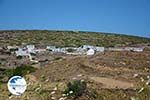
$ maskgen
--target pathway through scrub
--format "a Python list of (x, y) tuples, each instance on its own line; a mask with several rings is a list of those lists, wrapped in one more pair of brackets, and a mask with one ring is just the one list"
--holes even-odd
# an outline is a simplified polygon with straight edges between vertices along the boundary
[(102, 77), (91, 77), (89, 78), (95, 81), (95, 82), (102, 83), (103, 84), (102, 88), (114, 89), (118, 88), (119, 89), (124, 89), (133, 88), (134, 86), (134, 84), (130, 82), (123, 81), (110, 78)]

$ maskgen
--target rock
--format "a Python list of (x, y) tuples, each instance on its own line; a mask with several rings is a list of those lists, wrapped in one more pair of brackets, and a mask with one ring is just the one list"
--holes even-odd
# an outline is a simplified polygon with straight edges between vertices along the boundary
[(68, 96), (69, 94), (70, 93), (65, 94)]
[(46, 79), (45, 82), (48, 82), (49, 80), (50, 79)]
[(78, 74), (80, 75), (76, 75), (79, 77), (84, 76), (82, 74)]
[(82, 79), (81, 82), (82, 82), (86, 81)]
[(138, 77), (139, 74), (134, 74), (133, 78), (134, 76), (134, 78)]
[(146, 83), (146, 85), (149, 85), (150, 84), (150, 80), (149, 79)]
[(71, 79), (75, 80), (78, 78), (74, 77)]
[(55, 100), (55, 97), (51, 97), (51, 100)]
[(137, 92), (140, 93), (145, 89), (143, 87)]
[(60, 100), (66, 100), (62, 97), (60, 98), (58, 99)]
[(73, 92), (74, 91), (69, 91), (69, 94), (72, 94)]
[(63, 97), (67, 96), (65, 95), (67, 94), (62, 94)]
[(150, 76), (148, 74), (147, 79), (150, 79)]
[(53, 91), (50, 93), (51, 95), (55, 94), (55, 91)]
[(12, 99), (13, 97), (14, 96), (9, 96), (9, 99)]
[(56, 91), (57, 89), (57, 87), (56, 87), (52, 90)]
[(41, 89), (39, 88), (41, 87), (35, 89), (36, 93), (37, 91)]
[(131, 97), (131, 100), (136, 100), (135, 97)]
[(141, 82), (145, 82), (144, 81), (143, 77), (139, 78), (141, 79)]
[(124, 62), (121, 63), (124, 65), (126, 65), (126, 63)]

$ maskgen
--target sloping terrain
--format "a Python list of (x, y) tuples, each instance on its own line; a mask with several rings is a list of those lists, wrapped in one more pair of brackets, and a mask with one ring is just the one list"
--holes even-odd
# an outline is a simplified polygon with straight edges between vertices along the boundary
[[(64, 100), (59, 98), (63, 97), (63, 90), (67, 87), (67, 83), (73, 80), (81, 80), (87, 82), (87, 90), (80, 96), (75, 100), (150, 100), (150, 51), (146, 51), (142, 52), (111, 52), (97, 53), (92, 56), (81, 55), (83, 56), (64, 55), (52, 55), (44, 54), (49, 57), (51, 60), (45, 64), (39, 65), (34, 64), (33, 66), (39, 67), (35, 72), (29, 73), (24, 76), (27, 82), (28, 87), (25, 93), (19, 97), (13, 95), (8, 91), (7, 86), (7, 81), (3, 83), (0, 82), (0, 100), (5, 100), (9, 99), (14, 100), (51, 100), (53, 96), (57, 100)], [(150, 44), (150, 38), (144, 38), (132, 36), (113, 34), (105, 33), (84, 32), (62, 31), (49, 31), (44, 30), (42, 31), (36, 30), (28, 31), (23, 31), (0, 31), (0, 46), (4, 47), (8, 45), (17, 45), (34, 44), (38, 47), (44, 47), (47, 45), (54, 45), (62, 47), (65, 46), (79, 46), (87, 44), (87, 45), (102, 46), (122, 46), (139, 45)], [(13, 56), (7, 55), (6, 59), (13, 58)], [(1, 56), (5, 62), (9, 65), (8, 61)], [(65, 98), (65, 100), (73, 100), (73, 98)], [(42, 59), (44, 57), (38, 56)], [(55, 56), (54, 59), (50, 57)], [(8, 80), (8, 76), (7, 78), (3, 80)], [(3, 72), (3, 70), (0, 71)]]
[[(127, 100), (131, 99), (132, 96), (136, 98), (140, 98), (140, 100), (149, 100), (150, 99), (149, 95), (144, 99), (144, 95), (137, 92), (143, 87), (143, 84), (147, 81), (146, 77), (150, 75), (150, 60), (149, 55), (150, 57), (150, 52), (139, 53), (131, 52), (128, 54), (130, 52), (107, 52), (104, 54), (98, 54), (94, 56), (89, 57), (87, 56), (79, 56), (67, 57), (63, 59), (53, 62), (52, 62), (41, 70), (41, 69), (37, 70), (33, 75), (40, 79), (42, 75), (45, 80), (49, 80), (49, 82), (67, 82), (76, 79), (82, 79), (86, 80), (88, 84), (88, 88), (93, 89), (98, 92), (96, 99), (99, 100), (99, 99), (102, 94), (102, 98), (108, 98), (105, 100), (111, 100), (109, 96), (106, 95), (113, 95), (112, 98), (117, 98), (114, 100), (124, 99), (122, 100)], [(149, 86), (145, 88), (149, 89)], [(126, 95), (122, 97), (120, 95)], [(149, 90), (145, 92), (147, 93), (149, 91)], [(141, 80), (144, 79), (144, 81)], [(133, 76), (136, 75), (138, 76)], [(106, 99), (101, 99), (104, 100)]]
[[(62, 97), (62, 94), (66, 85), (69, 81), (80, 79), (80, 80), (84, 80), (87, 84), (87, 91), (81, 96), (76, 100), (121, 100), (119, 99), (126, 100), (131, 100), (131, 98), (136, 98), (139, 100), (149, 100), (150, 98), (150, 87), (147, 83), (149, 79), (150, 73), (150, 52), (148, 51), (147, 51), (139, 53), (135, 52), (113, 52), (97, 53), (96, 55), (90, 56), (69, 56), (65, 55), (61, 58), (50, 62), (45, 66), (42, 66), (34, 72), (25, 76), (26, 80), (28, 84), (28, 87), (25, 93), (20, 97), (16, 97), (10, 94), (8, 90), (7, 89), (7, 85), (5, 84), (1, 84), (0, 91), (1, 92), (0, 99), (4, 100), (8, 98), (10, 98), (13, 100), (27, 99), (28, 100), (30, 99), (35, 100), (47, 100), (51, 98), (53, 96), (57, 100)], [(68, 98), (64, 100), (73, 100), (70, 98)]]
[(122, 46), (138, 44), (150, 43), (150, 39), (149, 38), (145, 38), (134, 36), (123, 35), (117, 34), (104, 33), (88, 32), (76, 31), (78, 32), (72, 31), (56, 31), (38, 30), (23, 30), (21, 31), (0, 31), (0, 44), (1, 46), (10, 45), (21, 45), (22, 43), (29, 44), (33, 44), (48, 45), (65, 46), (79, 46), (87, 44), (87, 45), (102, 46)]

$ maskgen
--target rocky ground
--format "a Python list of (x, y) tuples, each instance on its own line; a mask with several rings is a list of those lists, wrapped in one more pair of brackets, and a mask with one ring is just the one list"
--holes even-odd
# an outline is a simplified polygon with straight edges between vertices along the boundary
[(111, 52), (99, 53), (93, 56), (65, 56), (55, 60), (50, 61), (46, 66), (42, 66), (41, 68), (36, 70), (36, 72), (26, 75), (25, 77), (26, 81), (27, 79), (28, 87), (26, 91), (22, 96), (18, 97), (16, 97), (10, 94), (7, 89), (7, 85), (3, 83), (3, 84), (0, 85), (1, 86), (0, 93), (0, 100), (10, 99), (15, 100), (30, 100), (28, 99), (37, 100), (49, 100), (53, 99), (58, 100), (71, 100), (74, 98), (63, 96), (63, 92), (68, 82), (74, 80), (84, 80), (87, 84), (87, 90), (81, 95), (83, 96), (78, 97), (77, 100), (121, 100), (119, 99), (126, 100), (150, 100), (150, 52), (148, 51), (147, 51), (139, 53), (135, 52)]

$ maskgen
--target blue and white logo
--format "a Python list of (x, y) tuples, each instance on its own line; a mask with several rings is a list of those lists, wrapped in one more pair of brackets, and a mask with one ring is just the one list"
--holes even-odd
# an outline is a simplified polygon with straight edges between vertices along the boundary
[(7, 85), (8, 86), (8, 90), (13, 94), (16, 95), (20, 95), (24, 93), (27, 87), (27, 86), (26, 82), (24, 78), (20, 76), (14, 76), (10, 78)]

